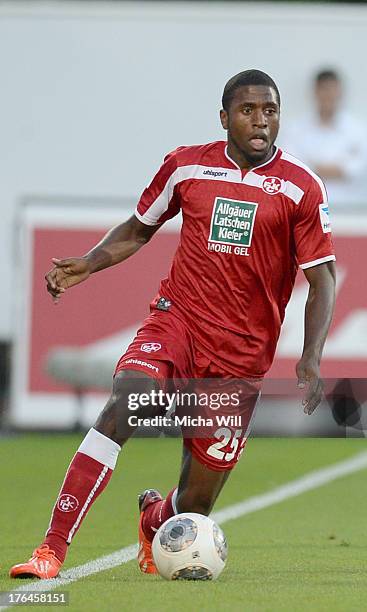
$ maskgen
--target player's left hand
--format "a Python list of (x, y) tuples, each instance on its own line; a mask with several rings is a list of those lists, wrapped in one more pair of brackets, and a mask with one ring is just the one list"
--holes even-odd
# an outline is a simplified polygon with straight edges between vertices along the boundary
[(311, 415), (320, 403), (323, 396), (323, 382), (320, 376), (318, 360), (303, 356), (296, 366), (296, 371), (298, 379), (298, 389), (306, 389), (306, 393), (302, 402), (304, 409), (304, 413)]

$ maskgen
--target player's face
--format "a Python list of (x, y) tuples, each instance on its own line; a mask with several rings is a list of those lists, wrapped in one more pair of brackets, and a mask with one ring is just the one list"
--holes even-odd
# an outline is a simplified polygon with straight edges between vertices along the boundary
[(239, 87), (236, 91), (228, 111), (221, 110), (221, 120), (223, 128), (228, 131), (228, 147), (229, 153), (242, 167), (259, 165), (271, 157), (273, 150), (273, 145), (279, 130), (279, 121), (280, 109), (275, 90), (269, 86), (257, 85)]
[(316, 103), (319, 113), (322, 118), (332, 118), (337, 111), (340, 103), (342, 93), (340, 82), (334, 79), (325, 79), (315, 86), (315, 93)]

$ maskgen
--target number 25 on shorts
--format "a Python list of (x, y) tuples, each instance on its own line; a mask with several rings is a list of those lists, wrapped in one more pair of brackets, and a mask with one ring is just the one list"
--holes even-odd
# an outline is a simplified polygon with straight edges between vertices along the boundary
[[(237, 460), (238, 460), (243, 450), (247, 438), (243, 436), (243, 429), (236, 429), (234, 433), (229, 428), (221, 427), (215, 431), (214, 436), (218, 441), (212, 444), (207, 450), (207, 454), (215, 459), (227, 462), (233, 461), (240, 445), (240, 449), (238, 453)], [(222, 449), (228, 446), (229, 445), (231, 450), (225, 453)]]

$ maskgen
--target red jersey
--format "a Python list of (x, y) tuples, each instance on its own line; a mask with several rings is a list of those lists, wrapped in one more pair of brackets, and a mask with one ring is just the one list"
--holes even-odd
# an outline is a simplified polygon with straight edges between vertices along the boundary
[(172, 303), (172, 310), (185, 320), (201, 351), (214, 362), (238, 377), (262, 377), (271, 365), (285, 312), (294, 284), (298, 266), (304, 269), (335, 259), (331, 237), (326, 192), (322, 181), (306, 166), (292, 156), (277, 148), (269, 161), (248, 171), (242, 171), (227, 153), (226, 142), (219, 141), (203, 145), (180, 147), (168, 155), (159, 171), (142, 195), (135, 212), (137, 218), (146, 225), (162, 224), (182, 210), (183, 222), (179, 243), (168, 277), (161, 282), (159, 294)]

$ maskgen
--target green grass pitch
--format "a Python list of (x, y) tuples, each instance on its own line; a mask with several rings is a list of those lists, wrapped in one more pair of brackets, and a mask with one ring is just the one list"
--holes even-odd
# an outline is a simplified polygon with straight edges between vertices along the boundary
[[(94, 611), (135, 610), (143, 611), (270, 611), (359, 611), (366, 608), (367, 594), (367, 470), (363, 470), (316, 489), (223, 525), (229, 544), (229, 559), (225, 569), (217, 582), (167, 582), (158, 577), (141, 575), (134, 561), (65, 586), (70, 598), (69, 611)], [(6, 591), (29, 582), (9, 580), (6, 573), (12, 564), (27, 559), (35, 546), (39, 544), (48, 523), (50, 511), (68, 463), (81, 438), (76, 435), (35, 435), (1, 439), (0, 444), (1, 488), (1, 524), (0, 591)], [(176, 483), (181, 455), (180, 440), (135, 439), (122, 451), (116, 471), (107, 489), (91, 510), (70, 549), (65, 568), (77, 566), (137, 541), (137, 495), (145, 487), (159, 487), (164, 493)], [(325, 439), (252, 439), (239, 464), (232, 474), (217, 504), (217, 509), (267, 491), (313, 470), (347, 458), (365, 449), (365, 440)], [(55, 610), (49, 606), (32, 606), (32, 609)]]

